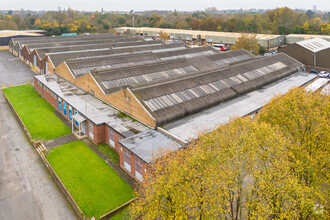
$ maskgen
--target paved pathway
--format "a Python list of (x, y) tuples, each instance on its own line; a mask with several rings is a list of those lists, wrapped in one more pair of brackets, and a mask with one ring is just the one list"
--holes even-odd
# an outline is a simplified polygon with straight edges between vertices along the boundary
[[(76, 219), (75, 215), (71, 209), (63, 194), (54, 182), (35, 150), (28, 140), (9, 107), (5, 101), (1, 89), (0, 91), (0, 219), (21, 220), (21, 219), (46, 220), (53, 220)], [(29, 80), (33, 80), (34, 75), (27, 66), (19, 61), (7, 52), (0, 52), (0, 84), (10, 85), (11, 81), (15, 85), (25, 83)]]
[(72, 122), (70, 121), (68, 121), (68, 119), (64, 117), (61, 113), (56, 110), (55, 109), (54, 113), (60, 120), (70, 128), (71, 131), (72, 127)]
[(58, 138), (57, 138), (43, 142), (43, 143), (47, 150), (50, 150), (52, 148), (72, 142), (76, 140), (78, 140), (76, 136), (72, 133)]
[(116, 171), (119, 176), (123, 179), (124, 179), (134, 190), (137, 185), (135, 180), (131, 177), (117, 165), (115, 164), (102, 153), (101, 153), (97, 148), (89, 139), (85, 138), (82, 141), (85, 143), (96, 153), (112, 168)]

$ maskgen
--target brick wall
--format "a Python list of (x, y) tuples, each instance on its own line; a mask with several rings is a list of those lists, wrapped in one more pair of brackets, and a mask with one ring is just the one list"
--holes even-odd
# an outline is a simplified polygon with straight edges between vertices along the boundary
[[(136, 155), (126, 148), (120, 144), (119, 145), (119, 149), (120, 163), (120, 167), (133, 178), (139, 182), (140, 181), (139, 179), (135, 177), (135, 158), (136, 158), (140, 161), (141, 161), (143, 167), (142, 172), (141, 174), (144, 175), (148, 170), (148, 164), (142, 160)], [(124, 151), (128, 151), (130, 155), (131, 171), (130, 173), (126, 168), (125, 170), (124, 163)]]
[(105, 141), (105, 128), (108, 127), (104, 124), (100, 125), (97, 126), (95, 124), (93, 128), (94, 130), (94, 143), (99, 144), (104, 143)]
[(92, 90), (95, 96), (114, 106), (119, 109), (125, 113), (130, 115), (142, 122), (152, 127), (156, 127), (156, 122), (154, 118), (148, 113), (136, 99), (136, 97), (131, 94), (127, 89), (119, 91), (109, 95), (105, 95), (95, 82), (90, 74), (86, 74), (76, 79), (71, 75), (70, 71), (67, 67), (64, 62), (57, 67), (56, 68), (56, 73), (81, 88), (89, 92)]
[(35, 77), (34, 79), (34, 87), (36, 91), (42, 95), (42, 87), (37, 83), (39, 82)]
[(29, 63), (29, 52), (27, 47), (25, 46), (24, 46), (21, 51), (21, 56), (25, 62), (28, 61)]

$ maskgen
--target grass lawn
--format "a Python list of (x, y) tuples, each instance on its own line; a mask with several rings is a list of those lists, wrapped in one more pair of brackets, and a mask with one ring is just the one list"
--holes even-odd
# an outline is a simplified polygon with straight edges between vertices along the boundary
[(129, 206), (127, 207), (123, 210), (112, 217), (111, 216), (110, 220), (129, 220), (131, 219), (130, 214)]
[(97, 146), (98, 150), (102, 153), (114, 163), (119, 166), (120, 161), (118, 153), (115, 152), (112, 148), (105, 144), (100, 144), (102, 145)]
[(33, 139), (48, 140), (63, 136), (71, 133), (71, 131), (54, 113), (55, 109), (47, 101), (42, 98), (38, 92), (34, 90), (33, 86), (29, 84), (19, 86), (3, 89), (3, 91), (6, 96), (10, 101), (21, 119), (28, 130)]
[(75, 141), (52, 149), (46, 157), (62, 181), (87, 217), (91, 217), (93, 216), (97, 219), (104, 214), (133, 198), (133, 189), (110, 167), (93, 151), (84, 143), (81, 141)]

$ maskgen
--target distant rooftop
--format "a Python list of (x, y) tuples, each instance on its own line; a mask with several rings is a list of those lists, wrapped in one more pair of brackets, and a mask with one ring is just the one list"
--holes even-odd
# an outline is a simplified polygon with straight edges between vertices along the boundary
[(241, 117), (255, 112), (261, 108), (270, 101), (273, 96), (277, 94), (284, 94), (293, 87), (299, 87), (316, 78), (317, 76), (313, 74), (298, 72), (273, 83), (265, 86), (262, 88), (218, 105), (189, 116), (168, 124), (164, 126), (167, 131), (184, 141), (188, 142), (194, 139), (197, 139), (202, 132), (209, 132), (221, 124), (229, 122), (231, 118), (236, 116)]
[(11, 37), (24, 35), (27, 36), (45, 36), (43, 35), (47, 32), (43, 30), (1, 30), (0, 33), (0, 37)]
[[(212, 31), (194, 30), (174, 29), (160, 28), (140, 27), (135, 28), (131, 27), (119, 27), (118, 30), (130, 30), (138, 32), (139, 31), (149, 31), (158, 32), (162, 31), (167, 33), (186, 34), (196, 35), (211, 36), (221, 36), (234, 37), (238, 37), (242, 35), (241, 33), (231, 32), (222, 32)], [(279, 37), (280, 35), (257, 34), (256, 34), (256, 38), (259, 39), (270, 39)]]
[(318, 52), (322, 50), (330, 48), (330, 42), (321, 38), (315, 38), (307, 40), (297, 42), (295, 43), (315, 53), (316, 52)]

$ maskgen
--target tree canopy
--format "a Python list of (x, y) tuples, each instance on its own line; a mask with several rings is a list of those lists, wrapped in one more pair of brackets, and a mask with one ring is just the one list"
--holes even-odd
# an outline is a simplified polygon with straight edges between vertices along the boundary
[[(266, 13), (256, 13), (210, 14), (203, 12), (187, 13), (169, 12), (162, 14), (153, 13), (151, 14), (135, 14), (134, 27), (153, 27), (174, 28), (200, 30), (251, 33), (272, 34), (288, 34), (292, 33), (299, 34), (319, 34), (330, 35), (330, 13), (314, 13), (310, 11), (304, 12), (293, 10), (286, 7), (267, 11)], [(42, 29), (47, 31), (48, 35), (59, 34), (69, 32), (75, 32), (79, 33), (90, 32), (108, 32), (113, 28), (121, 26), (132, 26), (132, 14), (125, 14), (92, 12), (80, 12), (69, 9), (62, 11), (48, 11), (41, 16), (28, 14), (23, 17), (15, 14), (15, 12), (9, 11), (7, 15), (0, 15), (0, 29)]]
[(228, 124), (222, 126), (210, 133), (202, 135), (199, 140), (182, 150), (171, 152), (164, 152), (151, 166), (141, 186), (137, 192), (138, 198), (131, 208), (132, 215), (146, 219), (291, 219), (329, 219), (329, 145), (329, 97), (317, 93), (312, 94), (301, 89), (293, 89), (286, 95), (274, 98), (261, 112), (254, 120), (249, 117), (236, 118)]

